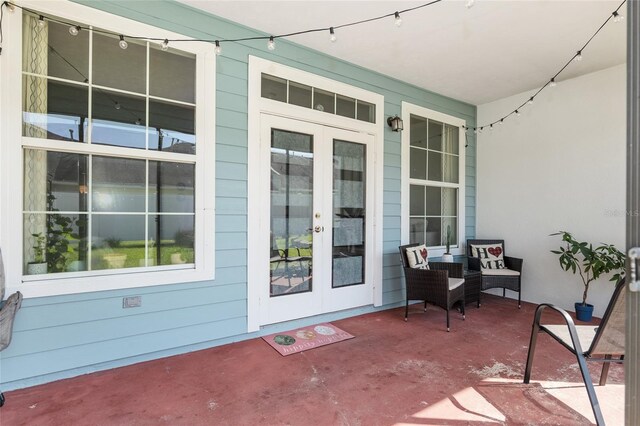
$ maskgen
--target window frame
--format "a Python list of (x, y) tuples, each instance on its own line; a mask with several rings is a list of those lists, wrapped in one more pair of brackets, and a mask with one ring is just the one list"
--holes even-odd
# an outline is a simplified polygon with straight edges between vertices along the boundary
[[(466, 155), (464, 130), (461, 126), (466, 126), (466, 120), (403, 101), (401, 106), (402, 110), (402, 119), (405, 124), (401, 137), (401, 244), (409, 244), (410, 206), (410, 184), (416, 184), (427, 186), (453, 188), (457, 189), (457, 240), (452, 243), (450, 251), (452, 255), (465, 255), (464, 246), (466, 239), (465, 227), (466, 211), (465, 185), (466, 175)], [(411, 115), (444, 123), (459, 128), (458, 137), (458, 156), (459, 160), (458, 167), (458, 183), (454, 183), (425, 180), (410, 179), (410, 119)], [(446, 252), (446, 246), (429, 246), (429, 257), (440, 257)]]
[[(132, 149), (113, 146), (63, 142), (22, 136), (22, 9), (16, 8), (15, 13), (5, 13), (5, 45), (0, 60), (0, 73), (3, 77), (0, 83), (0, 138), (2, 149), (0, 162), (0, 244), (4, 249), (7, 284), (7, 291), (21, 291), (25, 297), (38, 297), (173, 284), (214, 279), (215, 263), (214, 249), (215, 233), (215, 54), (210, 44), (200, 42), (176, 43), (176, 48), (196, 55), (196, 122), (195, 127), (196, 147), (195, 162), (193, 155)], [(195, 266), (156, 266), (133, 270), (123, 269), (50, 274), (46, 276), (23, 275), (23, 193), (24, 149), (38, 149), (125, 158), (186, 162), (195, 164)], [(171, 39), (188, 37), (64, 0), (42, 2), (24, 0), (21, 5), (48, 15), (84, 25), (91, 25), (119, 33)], [(9, 188), (21, 188), (17, 191)]]

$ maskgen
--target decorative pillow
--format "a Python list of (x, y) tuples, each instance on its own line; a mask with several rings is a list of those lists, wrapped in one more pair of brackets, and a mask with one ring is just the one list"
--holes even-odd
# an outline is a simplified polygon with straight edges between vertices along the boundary
[(472, 256), (480, 259), (481, 267), (483, 269), (504, 269), (505, 267), (503, 253), (503, 248), (501, 243), (497, 244), (481, 245), (471, 245), (471, 250)]
[(425, 245), (420, 245), (412, 247), (406, 249), (406, 254), (408, 261), (410, 267), (418, 269), (429, 269), (428, 262), (428, 253), (427, 249)]

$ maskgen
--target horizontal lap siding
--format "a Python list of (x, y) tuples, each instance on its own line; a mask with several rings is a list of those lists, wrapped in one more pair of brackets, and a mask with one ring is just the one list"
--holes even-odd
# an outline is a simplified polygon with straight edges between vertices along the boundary
[[(122, 359), (148, 359), (214, 345), (218, 342), (244, 338), (247, 325), (247, 165), (248, 145), (247, 120), (248, 55), (255, 55), (381, 94), (385, 97), (384, 116), (401, 114), (401, 102), (406, 101), (466, 119), (469, 125), (475, 125), (475, 107), (412, 86), (282, 40), (274, 53), (266, 52), (263, 41), (225, 44), (223, 54), (217, 58), (216, 91), (216, 277), (213, 281), (25, 300), (17, 318), (13, 344), (0, 354), (2, 362), (0, 381), (12, 387), (27, 383), (50, 380), (83, 371), (125, 364)], [(84, 0), (79, 3), (197, 38), (235, 38), (256, 35), (252, 30), (193, 10), (187, 6), (169, 1), (139, 2), (94, 1)], [(404, 286), (397, 248), (400, 243), (400, 215), (401, 155), (400, 134), (385, 130), (384, 163), (375, 173), (383, 173), (383, 304), (396, 304), (404, 300)], [(471, 145), (467, 152), (466, 225), (468, 237), (475, 235), (475, 148)], [(130, 295), (142, 295), (141, 308), (122, 309), (122, 298)]]

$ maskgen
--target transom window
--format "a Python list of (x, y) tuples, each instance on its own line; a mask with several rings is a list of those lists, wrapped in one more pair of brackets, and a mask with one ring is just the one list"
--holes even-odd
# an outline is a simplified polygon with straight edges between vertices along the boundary
[(23, 203), (23, 274), (35, 278), (113, 273), (117, 270), (139, 272), (194, 269), (212, 256), (201, 252), (204, 242), (213, 236), (198, 235), (197, 227), (206, 223), (202, 188), (212, 186), (203, 180), (205, 164), (210, 162), (204, 154), (203, 136), (196, 133), (196, 117), (202, 117), (203, 105), (198, 94), (203, 72), (197, 72), (197, 54), (173, 48), (165, 52), (158, 43), (128, 39), (126, 49), (110, 31), (78, 23), (84, 28), (74, 35), (69, 26), (47, 19), (43, 24), (37, 15), (23, 12), (22, 91)]
[(375, 104), (357, 99), (337, 93), (328, 91), (293, 81), (267, 74), (262, 73), (261, 78), (261, 95), (262, 97), (302, 107), (371, 123), (375, 123)]

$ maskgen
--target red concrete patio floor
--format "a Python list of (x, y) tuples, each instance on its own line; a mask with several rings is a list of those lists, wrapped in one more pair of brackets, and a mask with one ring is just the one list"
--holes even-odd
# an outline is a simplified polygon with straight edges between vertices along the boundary
[[(524, 303), (519, 311), (514, 300), (484, 295), (482, 308), (467, 304), (467, 319), (463, 322), (458, 313), (452, 313), (451, 333), (446, 332), (444, 311), (431, 306), (425, 315), (419, 305), (413, 305), (407, 324), (403, 320), (403, 309), (397, 309), (335, 321), (336, 325), (357, 337), (350, 340), (283, 357), (260, 338), (6, 393), (7, 403), (0, 411), (2, 426), (17, 425), (338, 425), (478, 425), (484, 424), (576, 425), (593, 423), (593, 414), (574, 358), (546, 335), (540, 336), (532, 377), (535, 383), (524, 385), (522, 380), (534, 305)], [(596, 388), (608, 425), (622, 425), (624, 417), (623, 366), (612, 365), (607, 386)], [(593, 364), (591, 372), (597, 382), (599, 376), (599, 364)]]

